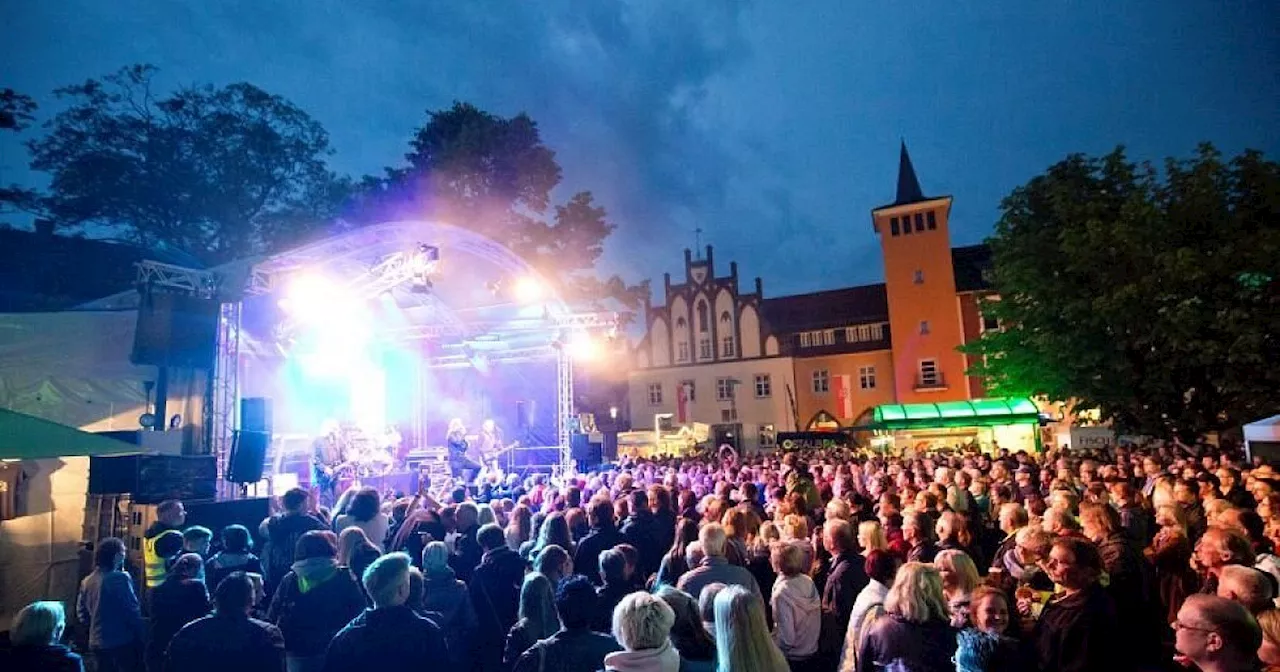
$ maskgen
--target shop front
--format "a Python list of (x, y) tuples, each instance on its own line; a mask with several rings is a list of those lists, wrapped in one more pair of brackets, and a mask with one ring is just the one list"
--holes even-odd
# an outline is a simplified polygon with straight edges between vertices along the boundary
[(1040, 427), (1041, 417), (1039, 408), (1032, 400), (1023, 398), (990, 398), (973, 400), (919, 404), (894, 404), (875, 406), (870, 424), (854, 429), (869, 431), (872, 448), (880, 451), (908, 455), (944, 449), (955, 450), (976, 448), (985, 453), (993, 453), (998, 450), (1037, 452), (1041, 450)]

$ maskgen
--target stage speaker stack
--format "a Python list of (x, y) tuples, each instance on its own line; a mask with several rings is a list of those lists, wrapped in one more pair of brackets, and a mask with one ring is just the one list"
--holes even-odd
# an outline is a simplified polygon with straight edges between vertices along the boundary
[(220, 312), (220, 301), (184, 294), (145, 290), (141, 291), (131, 360), (134, 364), (206, 370), (212, 369), (216, 350), (217, 327)]
[(240, 409), (240, 429), (234, 432), (231, 450), (227, 465), (225, 479), (230, 482), (241, 484), (256, 483), (262, 480), (272, 433), (272, 408), (270, 399), (259, 397), (242, 399)]
[(580, 472), (584, 472), (594, 467), (598, 467), (602, 461), (602, 455), (601, 444), (591, 442), (590, 435), (583, 433), (570, 434), (570, 442), (571, 456)]
[(156, 504), (167, 499), (176, 499), (184, 501), (211, 500), (215, 497), (216, 463), (213, 455), (193, 456), (132, 454), (116, 456), (94, 456), (90, 457), (89, 494), (100, 495), (129, 494), (134, 504)]

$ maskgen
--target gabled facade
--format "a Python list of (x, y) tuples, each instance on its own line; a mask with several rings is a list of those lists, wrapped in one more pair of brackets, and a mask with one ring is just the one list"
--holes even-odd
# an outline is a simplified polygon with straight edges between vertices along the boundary
[(636, 351), (636, 366), (630, 377), (632, 421), (637, 428), (653, 427), (646, 417), (670, 412), (675, 423), (741, 424), (738, 436), (746, 447), (768, 447), (770, 433), (854, 425), (865, 420), (876, 405), (967, 400), (983, 396), (981, 382), (964, 374), (971, 363), (957, 349), (995, 326), (979, 314), (979, 302), (989, 291), (990, 253), (984, 245), (951, 248), (949, 233), (950, 196), (925, 197), (904, 143), (900, 152), (896, 199), (871, 211), (873, 231), (879, 237), (886, 271), (885, 282), (790, 296), (766, 298), (759, 277), (747, 293), (740, 292), (737, 264), (730, 263), (728, 276), (716, 277), (712, 247), (697, 259), (686, 249), (684, 281), (673, 285), (670, 274), (664, 276), (662, 306), (645, 305), (646, 333)]

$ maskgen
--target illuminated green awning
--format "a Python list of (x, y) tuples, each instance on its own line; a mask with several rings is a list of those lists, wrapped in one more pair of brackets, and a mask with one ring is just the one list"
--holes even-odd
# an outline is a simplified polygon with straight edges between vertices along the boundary
[(873, 425), (892, 430), (937, 427), (983, 426), (1039, 423), (1039, 409), (1032, 400), (1024, 398), (988, 398), (981, 399), (923, 404), (893, 404), (876, 406), (873, 410)]

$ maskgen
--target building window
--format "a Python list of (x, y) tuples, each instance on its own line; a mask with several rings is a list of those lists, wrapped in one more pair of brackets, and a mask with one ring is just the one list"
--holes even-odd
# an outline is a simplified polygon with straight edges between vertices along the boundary
[(755, 394), (756, 398), (766, 398), (771, 397), (771, 374), (757, 374), (754, 376)]
[(687, 325), (686, 320), (682, 317), (678, 317), (676, 321), (676, 325), (677, 329), (683, 330)]
[(697, 313), (698, 317), (699, 331), (704, 332), (709, 331), (709, 316), (707, 303), (704, 301), (700, 301), (697, 305)]
[(812, 372), (812, 391), (816, 394), (826, 394), (829, 390), (829, 371), (826, 369), (819, 369)]
[(710, 359), (713, 355), (712, 343), (710, 338), (705, 338), (700, 339), (699, 346), (699, 359)]
[(681, 388), (684, 392), (686, 402), (692, 402), (696, 401), (696, 388), (694, 380), (684, 380), (680, 382)]
[(648, 387), (648, 398), (650, 406), (660, 406), (663, 402), (663, 396), (661, 383), (650, 383)]
[(727, 408), (721, 410), (721, 421), (725, 423), (737, 422), (737, 412), (736, 408)]
[(912, 232), (910, 220), (909, 216), (902, 218), (902, 225), (901, 227), (903, 235), (908, 235)]
[(982, 317), (982, 332), (997, 331), (1000, 329), (999, 320), (994, 316), (984, 314)]
[(924, 283), (924, 271), (917, 269), (914, 273), (913, 282), (918, 285)]
[(876, 388), (876, 370), (874, 366), (863, 366), (859, 368), (859, 376), (860, 388), (864, 390), (871, 390)]
[(721, 325), (730, 325), (732, 320), (730, 313), (727, 311), (722, 311), (720, 318)]
[(899, 220), (896, 216), (890, 219), (891, 233), (892, 236), (898, 236), (900, 231), (899, 226)]
[(883, 340), (883, 323), (871, 324), (851, 326), (845, 328), (845, 339), (846, 343), (872, 342)]
[(718, 401), (728, 401), (734, 399), (734, 391), (735, 381), (731, 378), (717, 378), (716, 383), (716, 397)]
[(920, 335), (928, 335), (930, 332), (930, 325), (928, 320), (924, 320), (919, 323), (919, 331)]
[(936, 219), (934, 211), (928, 211), (926, 215), (927, 226), (928, 230), (936, 230), (937, 226)]
[(721, 357), (733, 357), (735, 354), (735, 344), (733, 336), (725, 336), (722, 340), (722, 350)]
[(680, 341), (677, 346), (677, 362), (688, 362), (690, 351), (688, 342)]
[(922, 213), (918, 213), (914, 215), (915, 231), (918, 232), (924, 232), (924, 219)]
[(757, 427), (760, 447), (765, 448), (774, 447), (776, 444), (776, 430), (774, 424), (762, 424)]
[(799, 333), (800, 347), (806, 347), (830, 346), (835, 344), (835, 329), (804, 332)]
[(941, 378), (937, 367), (936, 360), (930, 359), (920, 360), (920, 384), (925, 387), (937, 386)]

